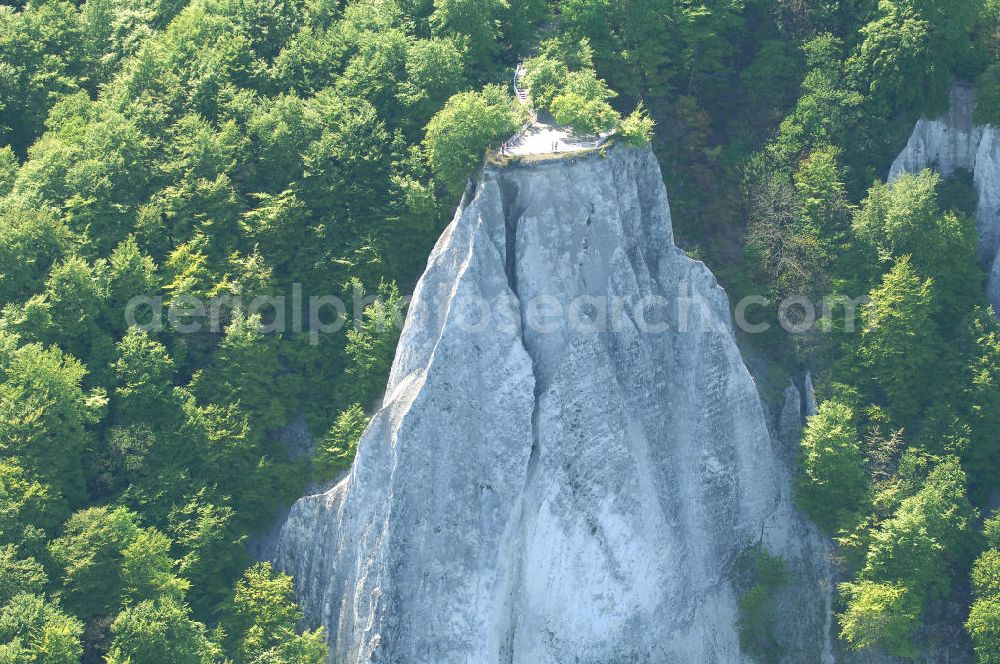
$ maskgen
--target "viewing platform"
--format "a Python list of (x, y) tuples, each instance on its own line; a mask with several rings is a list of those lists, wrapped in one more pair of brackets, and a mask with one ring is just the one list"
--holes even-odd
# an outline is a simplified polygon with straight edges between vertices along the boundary
[(537, 120), (530, 123), (520, 131), (505, 142), (501, 150), (504, 155), (521, 156), (544, 154), (577, 152), (599, 148), (611, 134), (596, 137), (590, 136), (581, 136), (574, 134), (570, 128), (559, 126), (553, 122), (548, 123)]

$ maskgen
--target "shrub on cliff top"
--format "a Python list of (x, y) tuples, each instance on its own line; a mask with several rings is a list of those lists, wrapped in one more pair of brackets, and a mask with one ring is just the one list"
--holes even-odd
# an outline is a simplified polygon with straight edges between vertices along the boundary
[(498, 85), (488, 85), (480, 92), (463, 92), (452, 96), (441, 111), (433, 117), (427, 127), (424, 144), (435, 179), (447, 189), (452, 196), (457, 196), (463, 191), (467, 177), (481, 162), (484, 152), (489, 145), (501, 141), (516, 130), (518, 120), (506, 91)]

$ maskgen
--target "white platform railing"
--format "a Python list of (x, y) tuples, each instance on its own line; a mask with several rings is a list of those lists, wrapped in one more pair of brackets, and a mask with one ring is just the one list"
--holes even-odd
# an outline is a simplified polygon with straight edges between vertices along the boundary
[(616, 132), (612, 131), (601, 135), (595, 139), (589, 140), (572, 141), (567, 143), (585, 149), (597, 148), (606, 143)]

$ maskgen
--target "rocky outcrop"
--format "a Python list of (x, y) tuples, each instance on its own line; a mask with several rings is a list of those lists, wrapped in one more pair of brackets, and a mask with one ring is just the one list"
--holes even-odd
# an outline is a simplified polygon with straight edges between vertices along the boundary
[[(708, 269), (673, 245), (666, 191), (651, 151), (617, 147), (599, 154), (484, 170), (437, 244), (412, 300), (384, 400), (362, 439), (350, 475), (331, 491), (299, 500), (281, 532), (276, 564), (294, 575), (308, 619), (327, 627), (335, 663), (361, 663), (740, 662), (732, 566), (743, 548), (759, 541), (789, 561), (795, 580), (780, 600), (781, 632), (791, 662), (828, 662), (825, 543), (792, 506), (790, 444), (770, 435), (760, 398), (734, 341), (727, 298)], [(803, 399), (790, 391), (781, 429), (789, 436)]]
[(783, 395), (783, 404), (778, 419), (778, 425), (776, 429), (776, 434), (784, 445), (790, 449), (798, 445), (803, 424), (804, 409), (800, 392), (791, 380)]
[(1000, 214), (1000, 132), (992, 126), (976, 126), (973, 121), (975, 97), (971, 89), (959, 85), (951, 91), (949, 110), (945, 116), (936, 120), (920, 119), (907, 145), (891, 167), (889, 181), (895, 181), (901, 174), (931, 167), (948, 177), (961, 169), (972, 173), (979, 196), (977, 212), (981, 257), (984, 268), (988, 271), (987, 296), (994, 309), (1000, 310)]

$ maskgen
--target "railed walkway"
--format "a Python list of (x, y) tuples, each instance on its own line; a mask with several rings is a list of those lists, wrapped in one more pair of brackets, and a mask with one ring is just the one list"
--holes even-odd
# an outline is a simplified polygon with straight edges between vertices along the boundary
[(580, 151), (592, 149), (599, 146), (595, 140), (586, 140), (574, 135), (569, 129), (546, 123), (535, 121), (513, 137), (506, 145), (505, 154), (521, 156), (530, 155)]

